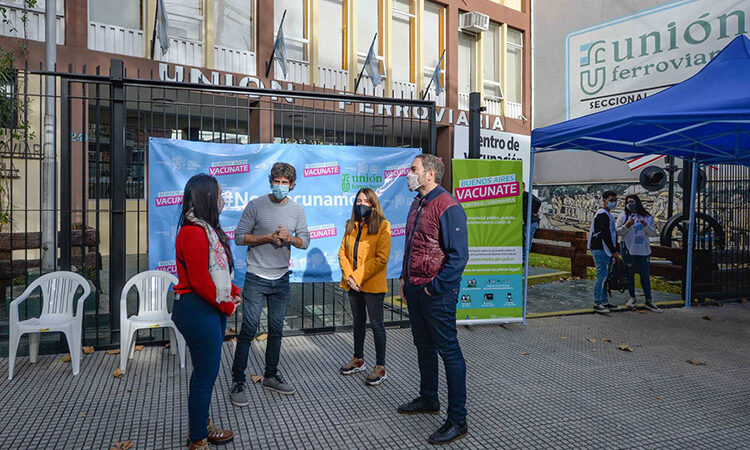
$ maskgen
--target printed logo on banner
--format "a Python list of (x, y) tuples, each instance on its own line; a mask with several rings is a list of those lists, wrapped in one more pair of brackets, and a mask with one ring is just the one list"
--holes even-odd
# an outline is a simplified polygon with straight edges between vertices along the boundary
[(337, 235), (336, 225), (332, 223), (329, 224), (319, 225), (307, 227), (310, 235), (310, 239), (318, 239), (322, 238), (333, 237)]
[[(518, 197), (520, 192), (520, 184), (516, 179), (515, 173), (508, 175), (467, 179), (460, 180), (459, 185), (454, 191), (455, 198), (466, 208), (480, 207), (495, 204), (507, 203), (509, 197)], [(507, 199), (504, 201), (497, 199)]]
[(159, 192), (155, 198), (155, 206), (158, 207), (170, 206), (182, 204), (183, 198), (183, 191), (172, 191), (168, 192)]
[(163, 261), (159, 261), (156, 266), (154, 270), (169, 272), (167, 273), (175, 274), (177, 273), (176, 260), (172, 259), (172, 260)]
[(225, 161), (212, 163), (209, 169), (209, 175), (214, 176), (232, 175), (250, 172), (250, 167), (246, 159), (239, 161)]
[(375, 190), (379, 189), (382, 185), (384, 180), (383, 176), (374, 174), (354, 175), (344, 173), (342, 176), (342, 192), (357, 191), (360, 189), (367, 188)]
[(404, 236), (406, 233), (406, 225), (404, 224), (399, 224), (395, 225), (391, 225), (391, 236), (393, 237), (400, 236)]
[(384, 175), (386, 179), (396, 178), (400, 177), (404, 177), (410, 172), (410, 167), (389, 167), (384, 171)]
[(303, 170), (303, 177), (310, 177), (332, 175), (336, 175), (340, 173), (340, 167), (338, 162), (333, 161), (331, 162), (315, 163), (311, 164), (307, 164)]

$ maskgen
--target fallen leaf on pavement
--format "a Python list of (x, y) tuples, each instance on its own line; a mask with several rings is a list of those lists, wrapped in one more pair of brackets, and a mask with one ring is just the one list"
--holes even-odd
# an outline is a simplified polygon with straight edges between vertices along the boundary
[(127, 372), (119, 368), (113, 371), (113, 375), (115, 378), (119, 378), (123, 376), (123, 375)]
[(141, 351), (145, 348), (144, 345), (136, 345), (135, 348), (136, 351)]
[(587, 340), (592, 343), (595, 343), (596, 341), (596, 339), (592, 338), (588, 338)]
[(226, 333), (227, 334), (231, 335), (232, 334), (237, 334), (235, 330), (233, 328), (229, 328)]
[(82, 347), (83, 354), (90, 354), (94, 353), (95, 350), (93, 346), (86, 346)]
[(258, 342), (262, 342), (267, 340), (268, 334), (266, 333), (264, 333), (256, 337), (256, 339)]
[(620, 344), (617, 348), (620, 350), (629, 352), (633, 352), (632, 351), (631, 347), (625, 344)]
[(263, 376), (257, 375), (251, 375), (251, 381), (254, 383), (256, 383), (262, 380), (263, 378)]
[(686, 361), (692, 365), (699, 366), (703, 366), (707, 364), (704, 362), (699, 361), (692, 358)]
[(80, 414), (79, 417), (86, 417), (86, 414)]
[(663, 400), (663, 396), (659, 395), (659, 396), (654, 397), (658, 400)]
[(165, 348), (169, 348), (170, 347), (170, 343), (168, 341), (165, 345)]
[(524, 356), (529, 355), (529, 352), (521, 352), (520, 355)]
[(114, 350), (109, 350), (105, 352), (109, 355), (118, 355), (120, 353), (120, 349), (112, 349)]
[(636, 312), (639, 314), (648, 314), (648, 311), (644, 310), (637, 310)]
[(714, 318), (710, 315), (705, 315), (701, 318), (703, 319), (706, 320), (710, 320), (709, 321), (713, 319)]
[(742, 304), (746, 304), (747, 302), (747, 300), (743, 298), (743, 299), (740, 300), (741, 305)]
[(236, 344), (238, 341), (238, 339), (236, 338), (232, 338), (231, 337), (230, 342), (232, 342)]
[(116, 443), (112, 446), (111, 446), (109, 450), (126, 450), (136, 447), (134, 446), (136, 445), (129, 440), (128, 441), (120, 442), (114, 442)]
[(561, 336), (561, 339), (567, 339), (567, 336)]
[(63, 356), (60, 361), (65, 363), (70, 362), (71, 362), (71, 355), (68, 354), (68, 355)]
[(606, 338), (601, 339), (602, 342), (607, 342), (611, 343), (612, 341), (613, 340)]

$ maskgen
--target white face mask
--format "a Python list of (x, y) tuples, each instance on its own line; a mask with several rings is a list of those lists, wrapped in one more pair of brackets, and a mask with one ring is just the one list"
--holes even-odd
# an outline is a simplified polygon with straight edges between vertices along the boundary
[(421, 185), (418, 180), (418, 176), (416, 173), (410, 172), (406, 175), (406, 176), (408, 188), (410, 191), (416, 191)]

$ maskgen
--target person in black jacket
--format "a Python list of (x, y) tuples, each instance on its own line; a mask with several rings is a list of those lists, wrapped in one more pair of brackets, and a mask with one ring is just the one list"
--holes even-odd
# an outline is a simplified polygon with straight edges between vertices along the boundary
[(591, 225), (588, 245), (595, 263), (596, 271), (596, 278), (594, 296), (594, 311), (601, 313), (607, 313), (611, 310), (615, 310), (619, 307), (609, 304), (604, 284), (609, 274), (609, 268), (613, 258), (619, 258), (619, 249), (616, 232), (615, 220), (611, 213), (617, 206), (617, 194), (612, 191), (605, 191), (602, 195), (601, 207), (596, 213)]
[(533, 237), (540, 224), (539, 212), (542, 204), (541, 200), (536, 196), (532, 194), (532, 211), (530, 235), (531, 236), (527, 237), (527, 229), (526, 224), (528, 208), (528, 193), (525, 189), (525, 183), (523, 183), (523, 230), (523, 243), (524, 247), (523, 260), (525, 263), (532, 244)]

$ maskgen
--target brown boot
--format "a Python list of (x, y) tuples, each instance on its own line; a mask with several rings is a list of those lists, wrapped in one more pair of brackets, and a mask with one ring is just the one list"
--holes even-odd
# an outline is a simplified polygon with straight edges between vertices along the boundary
[(210, 423), (210, 418), (207, 423), (208, 433), (208, 440), (211, 444), (218, 445), (223, 445), (228, 443), (233, 440), (233, 432), (229, 430), (220, 429), (220, 428)]
[(208, 439), (204, 439), (197, 442), (192, 442), (192, 440), (189, 444), (189, 450), (207, 450), (211, 449), (209, 444)]

